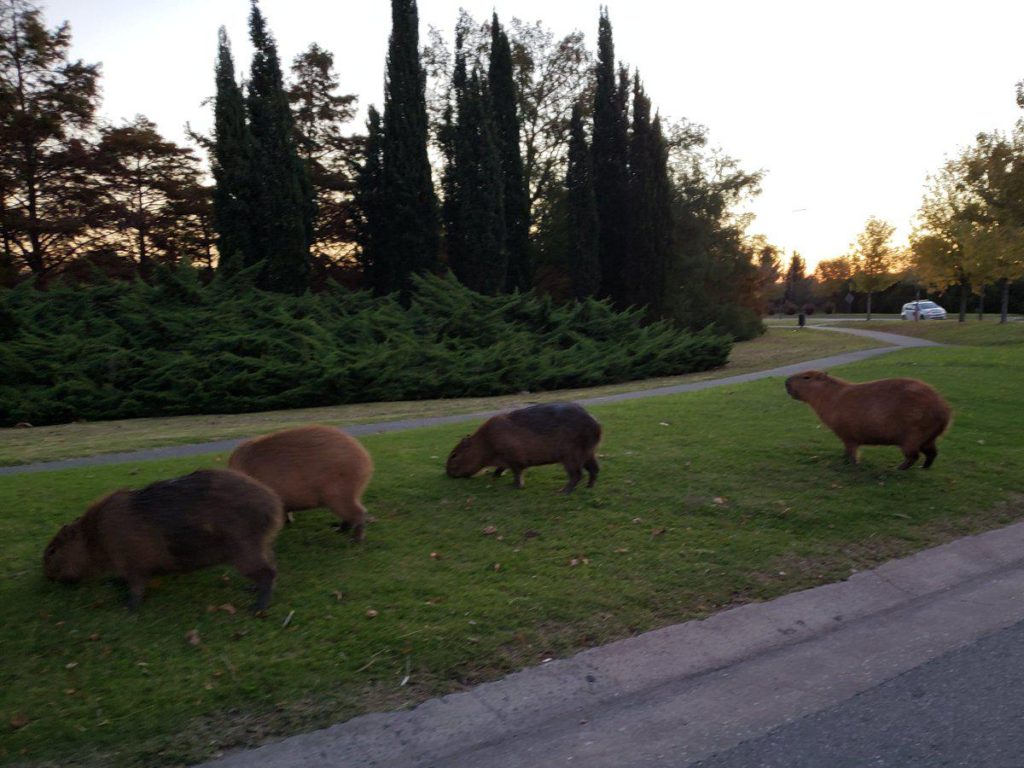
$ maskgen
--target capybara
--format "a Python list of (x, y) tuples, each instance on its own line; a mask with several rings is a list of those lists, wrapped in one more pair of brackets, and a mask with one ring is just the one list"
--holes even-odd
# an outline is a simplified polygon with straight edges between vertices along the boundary
[(353, 541), (363, 541), (366, 510), (360, 499), (373, 474), (372, 458), (358, 441), (336, 428), (319, 425), (311, 425), (281, 431), (248, 440), (237, 447), (229, 458), (229, 468), (246, 473), (267, 485), (280, 496), (287, 512), (326, 506), (339, 518), (341, 532), (350, 529)]
[(148, 580), (158, 573), (187, 572), (218, 564), (229, 564), (255, 583), (258, 595), (254, 609), (260, 611), (268, 605), (276, 576), (272, 546), (285, 518), (280, 500), (269, 488), (242, 474), (225, 470), (203, 470), (178, 478), (155, 482), (139, 490), (120, 489), (93, 503), (82, 517), (62, 527), (46, 548), (43, 559), (44, 573), (52, 581), (76, 582), (83, 578), (111, 574), (125, 579), (130, 590), (129, 607), (134, 610), (141, 603)]
[(588, 487), (594, 487), (599, 470), (595, 450), (601, 438), (601, 425), (583, 408), (574, 402), (536, 405), (492, 416), (471, 435), (462, 439), (448, 456), (446, 467), (447, 475), (454, 478), (470, 477), (485, 467), (496, 467), (495, 476), (500, 476), (506, 468), (513, 473), (516, 488), (523, 489), (522, 471), (527, 467), (555, 463), (562, 463), (568, 475), (568, 481), (561, 493), (571, 493), (582, 477), (582, 470), (586, 469), (589, 476)]
[(790, 396), (809, 404), (824, 424), (830, 428), (844, 444), (848, 460), (856, 465), (860, 445), (898, 445), (906, 456), (899, 469), (909, 469), (917, 460), (920, 452), (925, 455), (924, 468), (930, 467), (937, 456), (936, 440), (945, 432), (951, 421), (952, 409), (936, 390), (922, 381), (905, 378), (893, 378), (861, 383), (848, 382), (819, 371), (810, 370), (788, 377), (785, 386)]

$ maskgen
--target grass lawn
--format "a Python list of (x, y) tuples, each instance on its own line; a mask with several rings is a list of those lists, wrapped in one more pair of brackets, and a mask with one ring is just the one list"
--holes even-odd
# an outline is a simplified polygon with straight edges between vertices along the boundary
[(791, 329), (772, 329), (760, 338), (734, 345), (729, 364), (716, 370), (683, 376), (637, 381), (604, 387), (488, 398), (359, 404), (319, 408), (232, 415), (209, 415), (78, 423), (28, 429), (0, 429), (0, 466), (106, 453), (250, 436), (287, 427), (314, 422), (339, 425), (502, 409), (528, 403), (594, 396), (734, 375), (842, 352), (879, 346), (879, 342), (834, 334), (794, 334)]
[(923, 338), (942, 343), (981, 346), (987, 346), (1024, 343), (1024, 322), (1016, 321), (999, 324), (998, 315), (979, 321), (970, 316), (963, 324), (953, 319), (938, 321), (873, 320), (869, 322), (848, 322), (836, 323), (841, 327), (846, 327), (887, 332)]
[[(160, 580), (135, 616), (124, 611), (124, 586), (101, 582), (70, 587), (44, 582), (40, 554), (52, 533), (102, 492), (224, 462), (223, 457), (131, 464), (0, 478), (0, 649), (0, 764), (164, 766), (199, 760), (222, 749), (323, 726), (363, 712), (404, 706), (581, 649), (735, 605), (846, 577), (852, 570), (1024, 517), (1020, 480), (1024, 467), (1020, 373), (1024, 363), (1024, 338), (1009, 344), (904, 350), (835, 370), (847, 379), (863, 380), (896, 374), (920, 376), (942, 390), (957, 412), (932, 470), (896, 471), (901, 455), (896, 447), (867, 447), (857, 468), (843, 464), (841, 445), (805, 405), (787, 398), (778, 379), (593, 408), (606, 429), (598, 487), (561, 498), (562, 472), (555, 467), (529, 469), (524, 492), (515, 492), (509, 477), (450, 480), (441, 472), (445, 454), (467, 428), (455, 425), (366, 438), (378, 470), (365, 500), (375, 518), (361, 547), (332, 532), (324, 510), (301, 513), (278, 539), (279, 582), (268, 618), (253, 619), (243, 610), (251, 599), (239, 576), (219, 568)], [(185, 640), (191, 630), (198, 630), (198, 646)], [(239, 611), (208, 610), (228, 603)]]

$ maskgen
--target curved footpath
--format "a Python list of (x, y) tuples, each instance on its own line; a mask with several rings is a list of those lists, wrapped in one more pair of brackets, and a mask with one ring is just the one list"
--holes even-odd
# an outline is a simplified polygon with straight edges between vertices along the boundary
[[(778, 376), (787, 376), (809, 368), (822, 369), (859, 361), (908, 347), (940, 346), (934, 342), (916, 338), (881, 332), (823, 326), (813, 326), (814, 330), (840, 332), (875, 339), (891, 346), (845, 353), (775, 368), (722, 378), (577, 400), (584, 405), (595, 405), (634, 399), (702, 390), (714, 387), (725, 386)], [(193, 456), (230, 451), (246, 438), (238, 438), (194, 444), (177, 445), (139, 451), (102, 454), (85, 457), (12, 466), (0, 467), (0, 476), (51, 471), (81, 467)], [(495, 415), (499, 410), (456, 415), (349, 425), (343, 427), (347, 433), (358, 436), (478, 420)]]

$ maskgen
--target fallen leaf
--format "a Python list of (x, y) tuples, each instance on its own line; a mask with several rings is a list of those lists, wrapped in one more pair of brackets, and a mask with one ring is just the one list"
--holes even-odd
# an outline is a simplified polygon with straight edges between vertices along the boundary
[(442, 558), (440, 553), (436, 551), (432, 551), (430, 554), (430, 558), (434, 560), (438, 560)]
[(622, 548), (616, 548), (613, 552), (620, 554), (629, 552), (629, 549), (624, 547), (620, 547)]
[(77, 691), (78, 690), (73, 688), (69, 688), (64, 690), (64, 693), (69, 696), (73, 696)]
[(226, 603), (219, 606), (218, 609), (219, 611), (227, 613), (230, 615), (236, 614), (237, 610), (231, 603)]
[(366, 616), (369, 618), (376, 618), (379, 614), (378, 610), (372, 609), (368, 609), (366, 612)]
[(336, 599), (337, 602), (341, 602), (343, 598), (343, 594), (340, 590), (336, 590), (332, 592), (332, 596)]
[(30, 721), (29, 717), (24, 712), (18, 712), (9, 721), (12, 729), (17, 730), (27, 725)]
[(671, 426), (670, 425), (670, 423), (666, 422), (659, 422), (659, 425), (665, 427)]
[(523, 535), (525, 539), (529, 539), (538, 537), (541, 535), (538, 531), (530, 529), (530, 530), (525, 531)]
[(713, 500), (713, 503), (717, 505), (723, 505), (726, 503), (726, 499), (720, 496), (716, 496)]
[(97, 641), (101, 639), (101, 637), (100, 633), (92, 633), (88, 638), (89, 641)]
[(493, 525), (487, 525), (482, 531), (483, 535), (494, 535), (497, 531), (497, 527)]
[(70, 670), (71, 670), (78, 666), (78, 662), (70, 662), (65, 665), (65, 669)]
[(501, 568), (501, 564), (496, 562), (492, 566), (492, 570), (495, 571), (499, 571)]
[(185, 639), (190, 645), (195, 646), (199, 646), (201, 643), (200, 635), (197, 629), (193, 629), (188, 631), (185, 635)]
[(642, 518), (638, 517), (634, 517), (631, 522), (634, 524), (639, 524), (642, 522)]
[(294, 608), (288, 614), (282, 623), (282, 628), (286, 627), (290, 624), (295, 612)]
[(660, 527), (652, 529), (651, 534), (652, 538), (658, 537), (663, 535), (667, 532), (667, 528), (663, 527)]

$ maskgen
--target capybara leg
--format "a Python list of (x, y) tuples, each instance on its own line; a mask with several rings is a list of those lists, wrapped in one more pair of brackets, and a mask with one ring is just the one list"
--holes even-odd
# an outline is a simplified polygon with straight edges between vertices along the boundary
[(352, 498), (350, 494), (340, 491), (328, 495), (325, 499), (327, 505), (339, 519), (339, 532), (351, 531), (351, 539), (358, 544), (364, 540), (364, 528), (366, 513), (365, 507), (357, 500)]
[(599, 472), (599, 465), (593, 453), (584, 464), (584, 468), (588, 471), (589, 479), (587, 485), (588, 488), (592, 488), (596, 484), (597, 476)]
[(910, 469), (916, 462), (919, 456), (919, 451), (915, 448), (903, 448), (903, 452), (906, 459), (900, 464), (899, 469), (904, 470)]
[(137, 574), (131, 574), (126, 577), (129, 590), (128, 608), (132, 611), (137, 610), (141, 604), (143, 599), (148, 579), (145, 575)]
[(276, 569), (264, 560), (248, 568), (242, 567), (237, 568), (242, 575), (253, 581), (257, 594), (256, 601), (252, 607), (253, 612), (259, 612), (264, 610), (268, 607), (276, 578)]
[(582, 469), (578, 466), (574, 466), (564, 465), (568, 476), (568, 482), (559, 492), (566, 495), (571, 494), (581, 479), (583, 474)]
[(845, 443), (845, 456), (848, 463), (855, 465), (859, 463), (859, 445), (851, 443)]
[(521, 490), (524, 488), (523, 473), (523, 469), (518, 467), (513, 467), (509, 469), (513, 472), (514, 485), (516, 489)]
[(498, 467), (494, 470), (493, 474), (493, 478), (497, 478), (501, 477), (505, 470), (505, 467)]
[(937, 456), (938, 451), (934, 443), (933, 443), (923, 446), (921, 450), (925, 457), (925, 460), (922, 467), (924, 469), (928, 469), (932, 464)]

